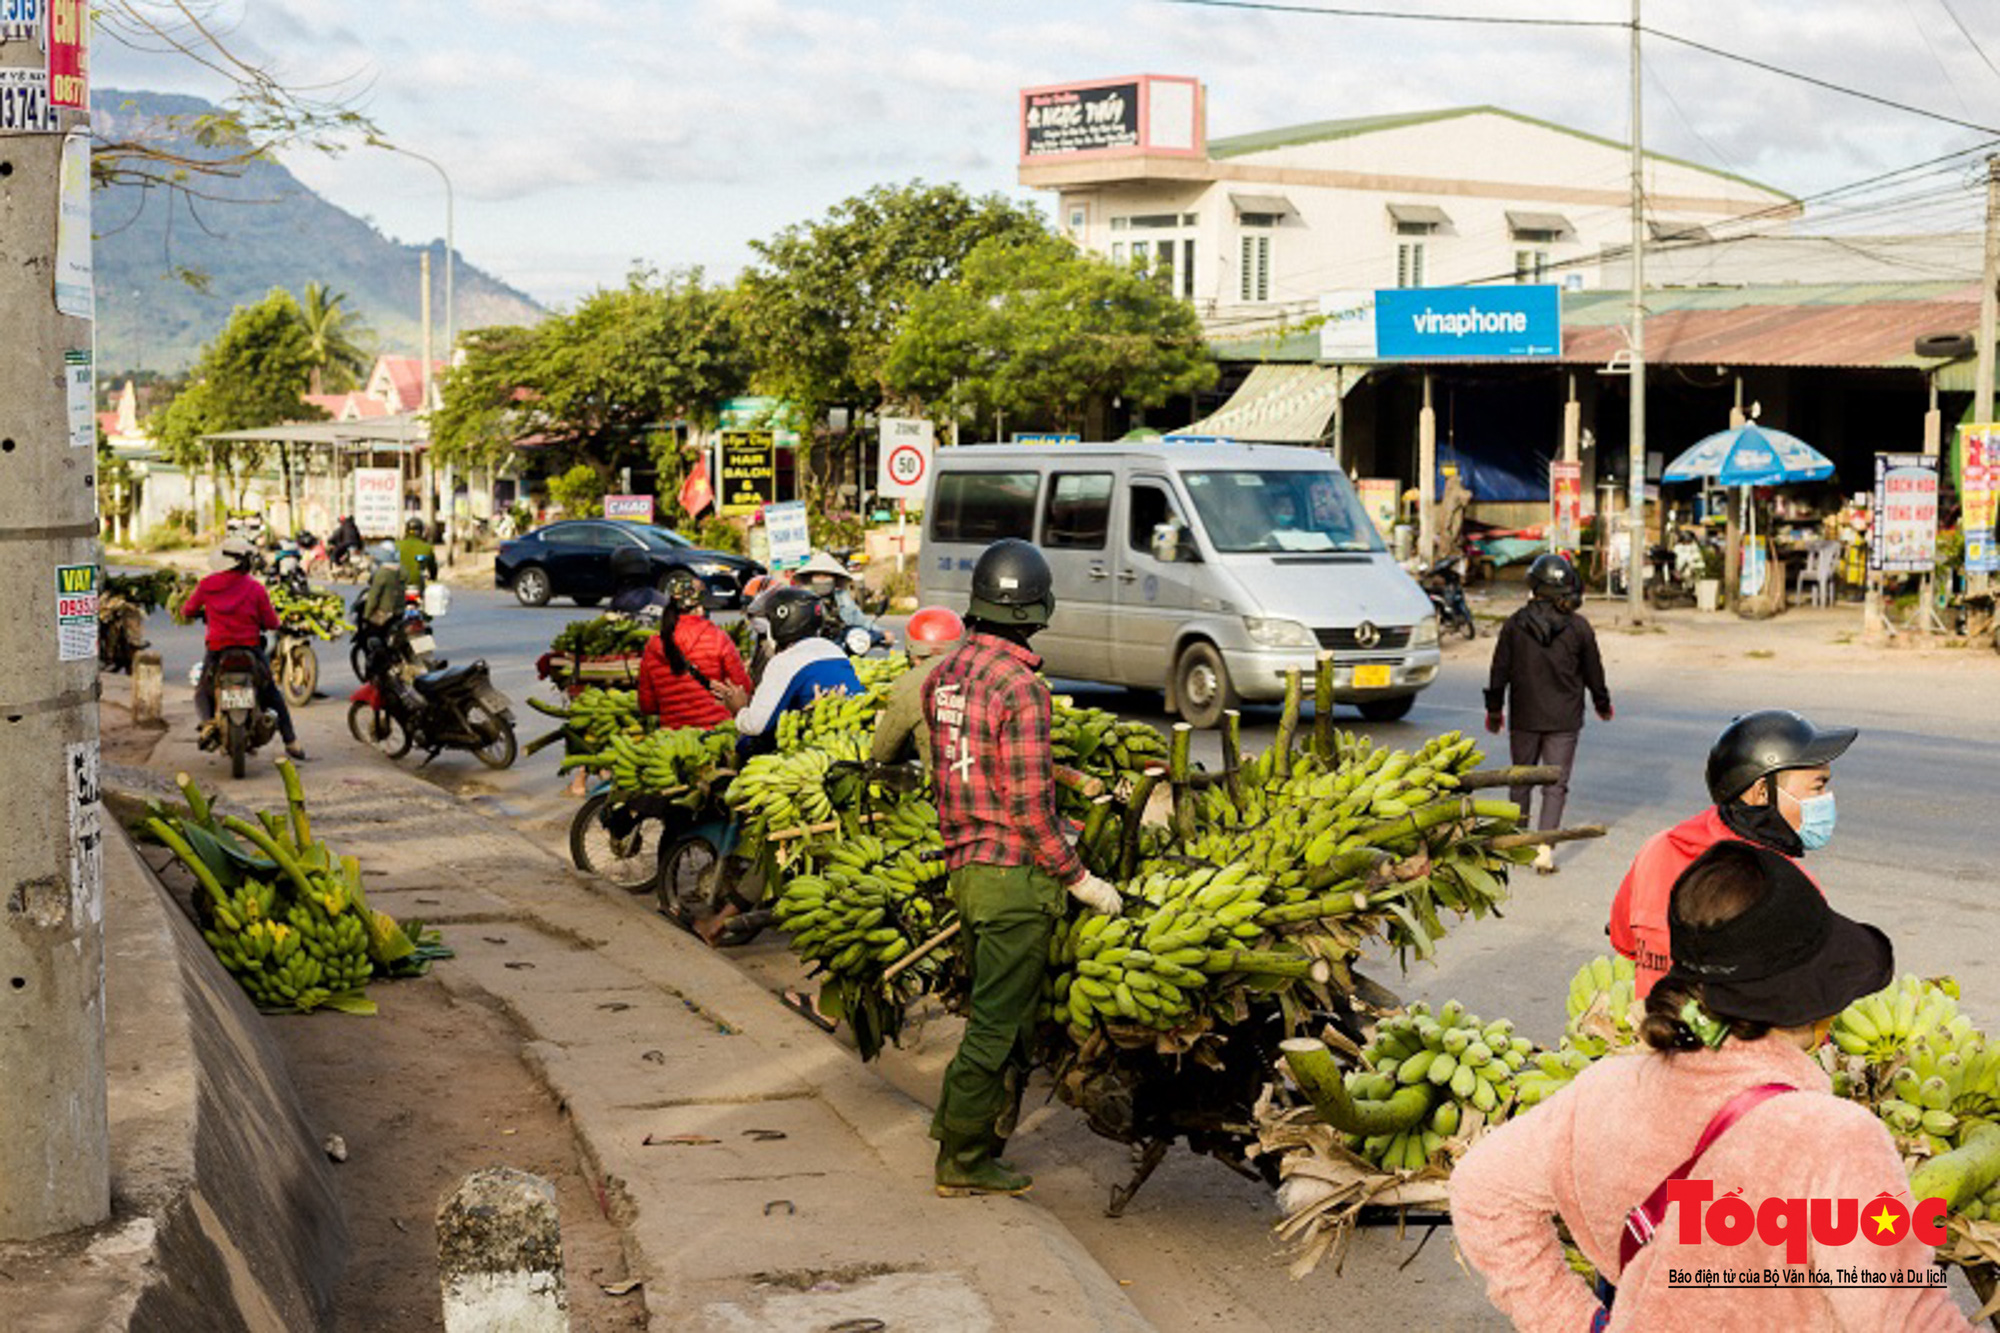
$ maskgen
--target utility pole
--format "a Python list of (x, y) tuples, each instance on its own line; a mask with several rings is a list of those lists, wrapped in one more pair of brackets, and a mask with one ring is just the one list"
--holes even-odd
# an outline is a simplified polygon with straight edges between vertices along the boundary
[[(1984, 425), (1992, 423), (1995, 388), (1995, 356), (1996, 316), (2000, 314), (2000, 156), (1988, 156), (1987, 161), (1987, 195), (1984, 252), (1975, 392), (1975, 423)], [(1984, 570), (1968, 575), (1968, 591), (1983, 594), (1988, 588), (1989, 576)]]
[(0, 319), (9, 333), (0, 354), (0, 592), (14, 620), (0, 646), (0, 866), (0, 1124), (0, 1241), (28, 1240), (93, 1225), (110, 1215), (105, 1040), (102, 862), (95, 631), (99, 585), (94, 442), (89, 203), (89, 116), (81, 53), (87, 14), (80, 0), (41, 5), (41, 36), (0, 44), (11, 95), (0, 111)]
[(1631, 328), (1628, 517), (1631, 524), (1627, 574), (1628, 614), (1634, 625), (1644, 621), (1643, 578), (1645, 543), (1646, 426), (1645, 411), (1646, 367), (1644, 349), (1644, 254), (1645, 236), (1642, 122), (1641, 0), (1632, 0), (1630, 61), (1631, 285), (1630, 302)]
[(421, 514), (427, 530), (435, 519), (430, 421), (431, 417), (433, 362), (430, 253), (427, 247), (420, 256), (420, 280), (421, 284), (420, 317), (422, 332), (421, 369), (421, 400), (419, 415), (423, 424), (423, 456), (420, 470)]

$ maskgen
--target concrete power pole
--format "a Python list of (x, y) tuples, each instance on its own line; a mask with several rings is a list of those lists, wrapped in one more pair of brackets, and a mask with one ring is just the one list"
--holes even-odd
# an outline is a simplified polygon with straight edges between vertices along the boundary
[(96, 1224), (110, 1212), (106, 1085), (103, 936), (95, 635), (98, 588), (89, 205), (89, 121), (80, 47), (88, 13), (81, 0), (42, 5), (39, 32), (0, 45), (10, 96), (0, 104), (0, 320), (9, 332), (0, 356), (0, 589), (15, 625), (0, 642), (0, 862), (0, 1124), (0, 1241), (33, 1239)]
[(419, 414), (423, 424), (423, 456), (420, 470), (421, 514), (427, 530), (435, 518), (430, 432), (433, 373), (433, 361), (430, 251), (427, 247), (420, 256), (420, 276), (421, 284), (420, 317), (422, 329), (421, 368), (421, 402)]
[[(1975, 395), (1975, 424), (1992, 423), (1995, 391), (1996, 322), (2000, 317), (2000, 155), (1987, 158), (1987, 194), (1983, 273), (1977, 347)], [(1968, 576), (1969, 592), (1985, 593), (1991, 577), (1981, 570)]]
[(1628, 614), (1633, 624), (1644, 620), (1643, 579), (1645, 549), (1646, 421), (1645, 408), (1646, 368), (1644, 348), (1644, 260), (1645, 230), (1642, 131), (1641, 0), (1632, 0), (1630, 71), (1631, 123), (1630, 167), (1631, 181), (1631, 327), (1628, 515), (1631, 525), (1628, 559)]

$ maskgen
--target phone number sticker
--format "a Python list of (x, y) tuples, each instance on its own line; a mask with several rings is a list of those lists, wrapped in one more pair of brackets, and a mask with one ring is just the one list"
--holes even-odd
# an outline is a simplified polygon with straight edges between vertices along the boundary
[(54, 132), (58, 127), (57, 116), (49, 97), (48, 73), (45, 69), (21, 68), (0, 69), (0, 132), (22, 132), (35, 133)]
[(58, 566), (56, 572), (56, 600), (59, 658), (63, 662), (87, 660), (95, 656), (97, 648), (98, 604), (98, 567), (93, 564)]

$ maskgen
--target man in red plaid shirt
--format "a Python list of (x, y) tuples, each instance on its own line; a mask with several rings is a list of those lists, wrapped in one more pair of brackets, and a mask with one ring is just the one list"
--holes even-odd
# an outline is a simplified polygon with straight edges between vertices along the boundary
[(987, 548), (973, 572), (968, 636), (925, 682), (924, 711), (930, 728), (939, 817), (972, 985), (970, 1012), (961, 1045), (947, 1070), (931, 1133), (941, 1142), (935, 1177), (938, 1194), (1022, 1193), (1032, 1180), (999, 1159), (1019, 1103), (1051, 933), (1064, 912), (1064, 890), (1094, 910), (1115, 915), (1122, 907), (1117, 891), (1089, 872), (1073, 850), (1057, 813), (1050, 736), (1052, 700), (1026, 642), (1052, 616), (1054, 600), (1048, 563), (1033, 544), (1008, 538)]

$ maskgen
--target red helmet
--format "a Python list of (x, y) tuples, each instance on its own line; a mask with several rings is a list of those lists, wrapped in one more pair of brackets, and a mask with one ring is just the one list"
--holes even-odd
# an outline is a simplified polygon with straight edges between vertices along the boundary
[(948, 608), (934, 606), (921, 609), (912, 616), (906, 625), (905, 636), (908, 649), (913, 656), (928, 656), (946, 651), (955, 646), (964, 637), (964, 624), (959, 615)]

